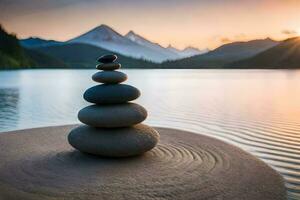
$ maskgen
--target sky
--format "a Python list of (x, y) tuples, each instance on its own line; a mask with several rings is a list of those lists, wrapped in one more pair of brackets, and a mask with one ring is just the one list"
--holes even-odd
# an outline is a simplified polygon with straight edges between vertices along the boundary
[(86, 32), (93, 28), (102, 24), (106, 24), (121, 34), (125, 34), (131, 30), (154, 42), (159, 43), (164, 46), (171, 45), (181, 49), (188, 46), (194, 46), (202, 49), (206, 48), (213, 49), (223, 44), (235, 41), (245, 41), (253, 39), (262, 39), (268, 37), (279, 40), (300, 35), (300, 0), (0, 0), (0, 22), (7, 31), (16, 33), (19, 38), (26, 38), (32, 36), (63, 41), (67, 40)]

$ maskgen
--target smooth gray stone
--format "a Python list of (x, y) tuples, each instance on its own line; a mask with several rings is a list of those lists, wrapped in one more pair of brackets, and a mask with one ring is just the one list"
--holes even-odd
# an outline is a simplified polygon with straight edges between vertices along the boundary
[(115, 84), (123, 82), (127, 80), (127, 75), (124, 73), (117, 71), (101, 71), (103, 72), (98, 72), (93, 75), (92, 78), (95, 82), (110, 84)]
[(109, 71), (116, 70), (121, 68), (121, 64), (117, 63), (103, 63), (105, 64), (100, 64), (95, 67), (100, 70), (104, 70), (105, 72), (105, 70)]
[(140, 95), (140, 91), (136, 88), (132, 86), (124, 84), (112, 84), (114, 85), (106, 84), (102, 84), (90, 88), (86, 90), (83, 96), (85, 100), (91, 103), (102, 104), (111, 104), (122, 103), (130, 101), (137, 99)]
[(117, 59), (117, 56), (115, 55), (105, 55), (101, 56), (99, 59), (98, 57), (98, 62), (104, 63), (108, 63), (113, 62)]
[(80, 110), (78, 114), (78, 119), (83, 123), (95, 127), (109, 128), (114, 127), (126, 127), (134, 125), (139, 123), (145, 120), (147, 116), (147, 111), (141, 106), (137, 104), (133, 103), (123, 103), (125, 104), (102, 105), (94, 105), (88, 106)]
[(97, 155), (111, 157), (125, 157), (139, 155), (154, 148), (158, 142), (159, 138), (159, 133), (154, 129), (146, 125), (141, 124), (131, 127), (121, 128), (107, 129), (95, 128), (84, 125), (76, 128), (72, 130), (68, 136), (68, 140), (71, 145), (76, 149), (82, 152)]

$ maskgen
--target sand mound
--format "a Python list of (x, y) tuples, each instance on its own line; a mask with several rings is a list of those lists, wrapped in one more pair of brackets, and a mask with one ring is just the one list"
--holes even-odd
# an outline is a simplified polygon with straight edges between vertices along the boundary
[(157, 128), (161, 136), (159, 146), (141, 156), (121, 159), (101, 158), (80, 153), (69, 146), (66, 139), (67, 135), (74, 126), (61, 126), (18, 131), (0, 134), (0, 199), (128, 199), (132, 200), (137, 199), (190, 199), (255, 200), (281, 200), (286, 199), (284, 186), (280, 175), (265, 164), (247, 153), (233, 146), (212, 138), (183, 131), (163, 128)]

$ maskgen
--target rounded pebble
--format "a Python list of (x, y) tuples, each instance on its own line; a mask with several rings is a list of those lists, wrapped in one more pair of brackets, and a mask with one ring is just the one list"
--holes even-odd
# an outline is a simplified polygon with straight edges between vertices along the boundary
[(110, 84), (115, 84), (123, 82), (127, 80), (127, 75), (124, 73), (117, 71), (101, 71), (103, 72), (98, 72), (93, 75), (92, 78), (95, 82)]
[(132, 127), (109, 129), (105, 129), (95, 128), (84, 125), (79, 127), (72, 130), (68, 136), (68, 140), (71, 145), (78, 150), (82, 152), (96, 155), (114, 157), (125, 157), (139, 155), (154, 148), (157, 143), (159, 139), (159, 134), (152, 128), (146, 125), (140, 124)]
[(103, 105), (94, 105), (88, 106), (80, 110), (78, 114), (78, 119), (83, 123), (95, 127), (109, 128), (116, 127), (125, 127), (134, 125), (139, 123), (145, 120), (147, 116), (147, 111), (141, 106), (137, 104), (133, 103), (123, 103), (125, 104)]
[(104, 63), (108, 63), (113, 62), (117, 59), (117, 56), (115, 55), (103, 55), (105, 56), (100, 56), (102, 57), (98, 58), (98, 62)]
[(132, 86), (124, 84), (112, 84), (114, 85), (106, 84), (102, 84), (90, 88), (86, 90), (83, 96), (85, 100), (91, 103), (102, 104), (112, 104), (123, 103), (137, 99), (140, 95), (140, 91), (136, 88)]
[(107, 70), (110, 71), (119, 69), (121, 68), (121, 64), (117, 63), (103, 63), (105, 64), (100, 64), (95, 67), (100, 70), (105, 70), (103, 71)]

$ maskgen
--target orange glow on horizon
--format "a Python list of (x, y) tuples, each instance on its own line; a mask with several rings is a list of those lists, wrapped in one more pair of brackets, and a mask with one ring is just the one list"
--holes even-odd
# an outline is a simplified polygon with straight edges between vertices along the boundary
[(186, 1), (187, 3), (174, 0), (174, 3), (161, 3), (156, 6), (149, 2), (134, 1), (134, 4), (128, 5), (120, 1), (119, 4), (100, 1), (96, 1), (76, 3), (65, 6), (36, 10), (31, 7), (17, 9), (13, 12), (8, 12), (0, 13), (0, 23), (10, 32), (15, 32), (19, 37), (23, 38), (34, 36), (62, 41), (68, 40), (85, 32), (101, 24), (106, 24), (122, 34), (126, 34), (130, 30), (164, 46), (171, 45), (181, 49), (188, 46), (192, 46), (200, 48), (208, 48), (212, 49), (226, 43), (237, 41), (245, 41), (253, 39), (261, 39), (269, 37), (277, 40), (281, 40), (290, 37), (294, 37), (300, 35), (300, 11), (300, 1), (294, 0), (274, 0), (248, 1), (238, 2), (230, 0), (225, 2), (203, 1)]

